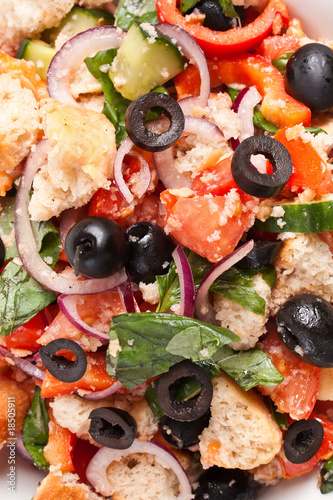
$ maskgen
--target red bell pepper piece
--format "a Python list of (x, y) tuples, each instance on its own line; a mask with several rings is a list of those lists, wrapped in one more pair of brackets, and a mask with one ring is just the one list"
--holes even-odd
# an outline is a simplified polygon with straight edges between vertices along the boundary
[(60, 469), (62, 473), (75, 471), (72, 459), (75, 444), (77, 440), (77, 436), (67, 429), (60, 426), (56, 421), (51, 410), (49, 408), (49, 414), (50, 418), (49, 425), (49, 436), (48, 443), (44, 449), (44, 453), (45, 459), (49, 462), (51, 466), (55, 466)]
[(277, 15), (281, 16), (283, 22), (287, 25), (289, 22), (288, 12), (286, 6), (279, 0), (270, 0), (264, 11), (252, 22), (243, 27), (231, 29), (225, 32), (217, 32), (205, 27), (199, 23), (195, 23), (183, 16), (177, 8), (177, 0), (156, 0), (156, 7), (158, 18), (162, 22), (181, 26), (185, 30), (192, 35), (204, 51), (208, 57), (221, 56), (227, 57), (238, 55), (256, 48), (272, 31), (273, 23)]
[(290, 35), (284, 34), (283, 36), (279, 35), (267, 37), (261, 44), (256, 51), (256, 55), (260, 55), (265, 59), (270, 62), (288, 52), (293, 52), (297, 50), (301, 45), (300, 39), (295, 35)]

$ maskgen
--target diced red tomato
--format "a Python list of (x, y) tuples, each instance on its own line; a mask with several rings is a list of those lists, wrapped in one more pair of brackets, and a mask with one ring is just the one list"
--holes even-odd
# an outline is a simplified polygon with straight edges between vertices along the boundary
[(49, 437), (48, 442), (44, 449), (44, 456), (51, 466), (55, 466), (60, 469), (62, 473), (68, 472), (72, 472), (75, 470), (72, 458), (74, 449), (77, 439), (76, 435), (71, 432), (67, 429), (60, 426), (56, 421), (51, 410), (49, 408), (49, 414), (50, 418), (49, 425)]
[(233, 178), (231, 171), (231, 162), (232, 156), (223, 159), (217, 163), (202, 170), (193, 180), (191, 188), (197, 195), (201, 195), (209, 193), (216, 196), (223, 196), (233, 188), (239, 189)]
[(168, 230), (179, 242), (212, 262), (216, 262), (234, 250), (242, 235), (253, 223), (254, 219), (253, 209), (259, 200), (245, 194), (241, 196), (236, 192), (230, 192), (230, 196), (193, 196), (185, 198), (177, 195), (177, 190), (170, 190), (161, 194), (161, 199), (168, 209), (166, 221)]
[(99, 353), (87, 353), (87, 369), (83, 377), (76, 382), (68, 383), (63, 382), (54, 377), (47, 370), (41, 386), (41, 397), (46, 398), (55, 397), (61, 395), (72, 393), (80, 389), (88, 391), (98, 391), (103, 390), (111, 386), (116, 380), (111, 378), (106, 371), (106, 361), (105, 354)]
[(301, 45), (300, 40), (296, 35), (289, 35), (285, 34), (280, 36), (281, 35), (272, 36), (265, 38), (261, 44), (256, 51), (256, 55), (260, 55), (265, 59), (270, 62), (288, 52), (293, 52), (297, 50)]
[(316, 414), (311, 414), (311, 418), (318, 420), (323, 426), (324, 430), (324, 438), (321, 446), (318, 451), (313, 458), (306, 462), (301, 464), (295, 464), (288, 461), (284, 455), (283, 451), (280, 452), (280, 462), (282, 470), (283, 477), (290, 479), (308, 472), (312, 470), (320, 461), (328, 459), (333, 455), (333, 422), (328, 420), (323, 417)]
[(19, 327), (11, 334), (3, 338), (5, 342), (7, 348), (12, 349), (21, 349), (28, 350), (34, 352), (40, 349), (40, 345), (37, 341), (43, 333), (45, 328), (45, 324), (42, 318), (41, 312), (39, 313), (26, 323), (26, 324)]
[(260, 344), (265, 353), (269, 356), (277, 369), (284, 376), (284, 381), (277, 385), (272, 387), (262, 386), (257, 387), (263, 395), (269, 395), (281, 413), (288, 413), (295, 420), (305, 419), (309, 417), (313, 410), (318, 394), (320, 379), (320, 368), (308, 364), (297, 357), (281, 342), (275, 330), (273, 328)]
[(90, 484), (86, 476), (86, 470), (89, 463), (93, 457), (97, 452), (99, 448), (95, 446), (88, 441), (80, 439), (78, 439), (74, 450), (73, 457), (73, 461), (75, 472), (79, 477), (82, 482), (89, 485)]
[[(322, 159), (311, 143), (312, 142), (305, 142), (299, 135), (292, 138), (288, 138), (288, 133), (286, 128), (280, 130), (275, 134), (274, 138), (284, 145), (288, 150), (292, 160), (293, 168), (293, 172), (288, 182), (285, 187), (287, 189), (292, 187), (296, 187), (300, 189), (310, 188), (314, 190), (320, 189), (321, 193), (324, 194), (325, 189), (325, 185), (328, 193), (331, 191), (332, 185), (331, 175)], [(329, 175), (327, 176), (327, 170)]]

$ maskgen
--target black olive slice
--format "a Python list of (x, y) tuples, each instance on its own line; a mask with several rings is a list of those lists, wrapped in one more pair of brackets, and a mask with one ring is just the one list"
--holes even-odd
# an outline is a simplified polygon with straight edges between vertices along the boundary
[(257, 497), (257, 492), (260, 486), (260, 485), (253, 480), (250, 474), (243, 470), (237, 469), (225, 469), (221, 467), (214, 466), (211, 467), (200, 475), (197, 481), (197, 486), (194, 490), (194, 500), (255, 500)]
[(161, 418), (161, 433), (165, 440), (174, 446), (180, 449), (189, 448), (199, 443), (199, 436), (208, 425), (211, 414), (209, 409), (203, 416), (195, 420), (190, 423), (172, 419), (166, 415)]
[(324, 435), (324, 430), (322, 425), (318, 420), (312, 419), (304, 420), (304, 419), (293, 423), (285, 433), (283, 446), (286, 458), (291, 462), (295, 464), (300, 464), (308, 461), (317, 453), (323, 441)]
[(262, 240), (254, 242), (253, 250), (249, 253), (235, 265), (236, 268), (247, 270), (260, 267), (265, 266), (272, 263), (277, 258), (279, 252), (282, 245), (282, 241), (260, 241)]
[[(173, 419), (185, 422), (191, 422), (203, 416), (209, 410), (213, 393), (212, 383), (209, 374), (203, 368), (189, 360), (184, 360), (171, 367), (169, 371), (165, 373), (158, 379), (157, 389), (157, 398), (160, 406), (166, 415)], [(176, 398), (177, 385), (181, 384), (187, 378), (194, 378), (200, 383), (201, 387), (200, 393), (195, 397), (188, 400), (180, 400)]]
[[(85, 373), (87, 366), (87, 360), (86, 355), (82, 348), (75, 342), (69, 339), (64, 338), (60, 338), (50, 342), (45, 346), (41, 347), (39, 351), (40, 356), (44, 365), (47, 369), (54, 377), (63, 382), (70, 383), (75, 382), (81, 379)], [(74, 362), (56, 353), (63, 349), (70, 350), (76, 357)]]
[(91, 419), (89, 433), (94, 440), (101, 445), (109, 448), (118, 449), (127, 449), (132, 445), (137, 431), (137, 425), (133, 417), (127, 412), (118, 408), (108, 407), (101, 407), (93, 410), (90, 414), (88, 418)]
[[(170, 147), (173, 143), (177, 141), (184, 129), (185, 121), (183, 112), (179, 105), (174, 99), (167, 95), (162, 93), (152, 92), (139, 97), (133, 101), (127, 109), (125, 119), (125, 124), (127, 132), (131, 140), (139, 147), (147, 151), (156, 152), (162, 151)], [(146, 115), (148, 110), (157, 106), (163, 109), (164, 115), (168, 117), (170, 121), (170, 125), (168, 130), (159, 134), (149, 131), (146, 126)]]
[[(241, 142), (235, 151), (232, 159), (231, 168), (233, 177), (239, 188), (248, 194), (260, 198), (267, 198), (275, 196), (281, 191), (288, 181), (292, 173), (292, 161), (288, 150), (278, 141), (269, 136), (259, 135), (250, 137)], [(263, 154), (269, 160), (273, 168), (273, 174), (261, 173), (251, 164), (251, 155)]]
[(301, 294), (293, 297), (286, 301), (280, 308), (277, 313), (276, 318), (277, 334), (286, 347), (290, 349), (294, 354), (308, 363), (315, 366), (328, 368), (333, 366), (333, 306), (323, 298), (313, 294)]

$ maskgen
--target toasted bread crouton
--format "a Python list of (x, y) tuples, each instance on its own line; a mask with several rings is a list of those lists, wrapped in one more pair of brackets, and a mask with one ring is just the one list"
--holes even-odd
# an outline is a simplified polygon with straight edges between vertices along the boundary
[[(5, 377), (0, 377), (0, 450), (6, 443), (6, 441), (9, 436), (8, 433), (10, 430), (14, 431), (14, 435), (22, 431), (24, 419), (30, 407), (30, 402), (29, 395), (24, 390), (20, 389), (17, 383), (13, 380), (6, 379)], [(13, 423), (13, 427), (9, 428), (9, 422)], [(10, 412), (10, 418), (8, 417)], [(12, 421), (13, 418), (15, 422)]]
[(319, 390), (318, 394), (317, 399), (321, 401), (333, 401), (333, 368), (321, 368), (321, 370)]
[(277, 259), (274, 264), (277, 271), (277, 283), (272, 293), (272, 300), (271, 305), (272, 313), (276, 314), (280, 306), (291, 297), (297, 294), (312, 293), (317, 295), (332, 303), (333, 299), (333, 257), (328, 245), (315, 234), (291, 233), (286, 233), (280, 236), (284, 243)]
[(52, 407), (54, 416), (58, 424), (76, 434), (83, 439), (89, 440), (96, 445), (96, 442), (90, 437), (89, 432), (90, 421), (88, 417), (91, 411), (96, 408), (103, 407), (115, 407), (127, 411), (134, 418), (137, 423), (138, 433), (142, 439), (151, 439), (158, 430), (158, 421), (153, 415), (144, 397), (138, 396), (133, 396), (130, 394), (111, 395), (109, 398), (97, 401), (88, 401), (80, 398), (74, 395), (66, 395), (57, 397), (49, 404)]
[(282, 470), (279, 457), (275, 456), (272, 461), (267, 464), (262, 465), (253, 469), (249, 471), (253, 476), (254, 480), (262, 484), (269, 485), (276, 485), (282, 478)]
[(72, 473), (61, 474), (58, 470), (57, 472), (48, 474), (40, 484), (34, 497), (33, 500), (101, 500), (101, 497), (95, 493), (85, 484), (79, 482), (79, 476)]
[(270, 462), (279, 451), (282, 443), (282, 435), (280, 430), (273, 420), (269, 411), (258, 394), (253, 390), (245, 392), (225, 374), (221, 374), (213, 379), (213, 385), (214, 391), (211, 406), (211, 417), (208, 427), (204, 429), (200, 439), (199, 446), (203, 468), (208, 468), (214, 465), (226, 468), (250, 469)]
[(59, 103), (51, 98), (42, 102), (41, 111), (45, 136), (49, 140), (50, 149), (47, 160), (41, 167), (35, 176), (33, 184), (34, 192), (30, 202), (30, 212), (33, 220), (46, 220), (58, 215), (67, 208), (76, 208), (86, 204), (97, 190), (102, 187), (107, 188), (113, 172), (113, 163), (116, 153), (115, 130), (113, 125), (104, 115), (93, 111)]

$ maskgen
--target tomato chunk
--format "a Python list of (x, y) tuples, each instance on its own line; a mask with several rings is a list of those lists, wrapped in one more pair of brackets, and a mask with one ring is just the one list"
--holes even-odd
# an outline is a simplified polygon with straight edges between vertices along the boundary
[(191, 188), (197, 195), (201, 195), (209, 193), (216, 196), (223, 196), (233, 188), (239, 189), (233, 178), (231, 171), (231, 162), (232, 156), (228, 156), (230, 157), (224, 158), (215, 165), (203, 169), (193, 180)]
[(51, 466), (55, 466), (64, 473), (67, 472), (72, 472), (75, 470), (72, 458), (75, 444), (77, 440), (77, 436), (67, 429), (60, 426), (55, 419), (52, 412), (49, 408), (49, 414), (50, 418), (49, 425), (49, 436), (48, 443), (44, 449), (44, 453), (45, 459), (49, 462)]

